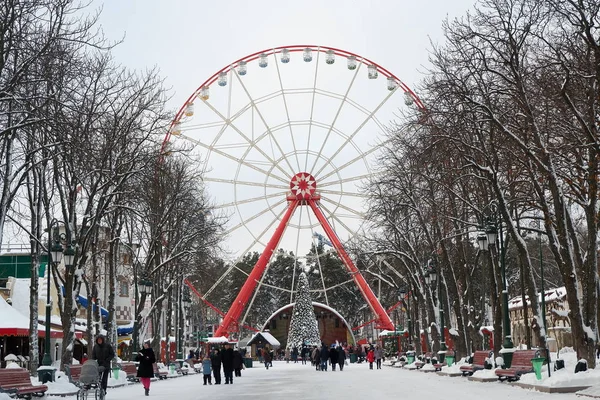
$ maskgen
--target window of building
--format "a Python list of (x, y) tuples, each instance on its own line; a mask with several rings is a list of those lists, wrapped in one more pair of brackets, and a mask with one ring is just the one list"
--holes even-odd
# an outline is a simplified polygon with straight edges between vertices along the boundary
[(277, 321), (276, 319), (272, 319), (270, 324), (271, 328), (269, 329), (274, 330), (275, 330), (277, 326)]
[(123, 279), (119, 279), (118, 283), (119, 291), (119, 296), (122, 297), (129, 297), (129, 285), (126, 279), (122, 278)]

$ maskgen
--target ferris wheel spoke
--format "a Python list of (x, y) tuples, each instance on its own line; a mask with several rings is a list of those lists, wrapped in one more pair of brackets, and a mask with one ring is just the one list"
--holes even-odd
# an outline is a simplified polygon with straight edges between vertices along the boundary
[(326, 198), (322, 198), (322, 201), (326, 201), (330, 203), (336, 207), (338, 207), (350, 212), (358, 218), (364, 219), (364, 213), (359, 212), (343, 204), (344, 203), (335, 202)]
[[(274, 134), (273, 134), (269, 125), (266, 121), (263, 115), (258, 108), (253, 98), (250, 94), (246, 86), (241, 79), (236, 73), (235, 75), (236, 77), (251, 103), (253, 108), (261, 120), (263, 124), (269, 133), (269, 137), (275, 144), (279, 151), (281, 155), (285, 157), (285, 153), (282, 148)], [(285, 158), (285, 161), (291, 171), (288, 176), (290, 179), (294, 172), (294, 169), (291, 164), (287, 158)], [(278, 164), (273, 164), (280, 170), (285, 173), (282, 167)], [(273, 162), (273, 160), (269, 160)]]
[(189, 141), (210, 151), (220, 155), (233, 161), (237, 163), (245, 166), (263, 174), (274, 178), (284, 183), (289, 184), (289, 179), (286, 179), (272, 173), (264, 170), (260, 168), (255, 165), (233, 156), (222, 150), (213, 146), (208, 145), (198, 140), (185, 135), (179, 135)]
[(265, 200), (276, 197), (285, 197), (286, 192), (278, 192), (267, 195), (240, 200), (233, 202), (221, 204), (213, 207), (215, 209), (221, 209), (233, 207), (236, 205), (252, 203), (255, 202)]
[(229, 179), (214, 178), (214, 177), (207, 176), (203, 178), (203, 181), (208, 182), (222, 183), (229, 184), (233, 184), (247, 186), (263, 187), (276, 189), (289, 190), (289, 185), (279, 185), (267, 183), (257, 182), (244, 181)]
[(337, 222), (338, 223), (345, 229), (350, 233), (352, 233), (352, 237), (356, 235), (356, 231), (350, 228), (342, 221), (337, 217), (335, 213), (334, 213), (330, 210), (321, 202), (320, 205), (327, 213), (328, 214), (330, 219)]
[(248, 218), (245, 218), (244, 220), (233, 227), (226, 231), (225, 230), (225, 235), (226, 235), (239, 228), (242, 226), (244, 226), (248, 223), (261, 216), (268, 212), (273, 210), (276, 207), (288, 201), (284, 198), (276, 203), (267, 207), (259, 212), (253, 215)]
[(342, 196), (348, 196), (357, 197), (365, 199), (367, 199), (370, 197), (366, 194), (358, 193), (354, 192), (350, 192), (341, 190), (323, 189), (319, 189), (320, 194), (326, 194)]
[(329, 287), (325, 290), (328, 291), (329, 291), (338, 287), (340, 287), (350, 283), (354, 283), (355, 282), (354, 279), (350, 279), (345, 281)]
[[(298, 260), (297, 256), (299, 253), (299, 249), (300, 235), (302, 231), (303, 230), (299, 229), (297, 231), (296, 245), (295, 249), (294, 266), (292, 276), (292, 281), (291, 286), (292, 290), (295, 286), (295, 278)], [(300, 210), (298, 226), (302, 226), (302, 219), (303, 215), (304, 207), (301, 207)], [(290, 293), (290, 303), (294, 302), (293, 301), (293, 296), (294, 294), (293, 290)]]
[[(230, 127), (242, 137), (248, 144), (251, 148), (255, 149), (278, 169), (284, 174), (288, 179), (291, 178), (291, 173), (287, 172), (277, 164), (275, 164), (274, 160), (263, 150), (253, 141), (244, 134), (232, 121), (228, 119), (221, 113), (211, 104), (207, 101), (204, 100), (203, 103), (207, 105), (210, 109), (224, 121), (226, 125)], [(237, 78), (239, 82), (241, 82), (240, 77), (234, 74)], [(241, 83), (242, 86), (245, 90), (245, 86)], [(253, 108), (256, 109), (256, 107)]]
[[(359, 180), (367, 179), (373, 177), (373, 175), (380, 175), (378, 174), (362, 174), (364, 175), (360, 175), (352, 176), (347, 178), (343, 178), (332, 181), (324, 182), (326, 183), (321, 183), (321, 181), (319, 181), (319, 188), (327, 187), (329, 186), (338, 185), (355, 181), (361, 181)], [(327, 175), (330, 176), (332, 175)]]
[(321, 278), (322, 286), (326, 304), (329, 305), (328, 299), (325, 282), (324, 281), (324, 277), (322, 271), (322, 267), (320, 261), (320, 257), (318, 257), (318, 255), (317, 251), (318, 247), (316, 243), (315, 242), (315, 233), (313, 229), (312, 228), (313, 224), (312, 223), (312, 218), (310, 217), (310, 213), (306, 213), (308, 214), (309, 223), (311, 227), (311, 234), (313, 247), (315, 251), (316, 261), (317, 259), (317, 264)]
[[(282, 98), (284, 105), (287, 120), (293, 147), (297, 165), (297, 171), (301, 170), (300, 169), (300, 161), (299, 161), (297, 149), (291, 123), (290, 115), (287, 101), (286, 96), (284, 90), (281, 74), (280, 70), (279, 63), (275, 62), (276, 69), (277, 71), (279, 84), (282, 92)], [(318, 61), (318, 56), (317, 59)]]
[[(331, 162), (341, 151), (356, 135), (373, 117), (387, 102), (397, 91), (397, 88), (388, 94), (380, 103), (363, 121), (357, 128), (350, 136), (348, 140), (341, 144), (339, 147), (328, 160)], [(327, 164), (324, 164), (316, 173), (317, 177), (323, 170)]]
[[(312, 128), (313, 126), (313, 120), (315, 101), (317, 92), (316, 88), (318, 75), (318, 65), (315, 65), (315, 70), (314, 75), (313, 86), (314, 90), (312, 92), (311, 106), (310, 113), (309, 125), (307, 143), (306, 148), (308, 149), (310, 148)], [(308, 158), (309, 160), (308, 153), (305, 158), (304, 171), (306, 171), (308, 167)]]
[(327, 133), (323, 142), (319, 150), (316, 158), (312, 165), (310, 170), (311, 175), (316, 176), (312, 172), (316, 166), (317, 162), (321, 156), (321, 155), (330, 135), (333, 128), (338, 118), (345, 103), (349, 93), (354, 84), (362, 65), (362, 63), (359, 63), (358, 68), (356, 68), (355, 72), (349, 85), (342, 99)]
[[(360, 150), (358, 155), (342, 165), (338, 167), (334, 167), (333, 170), (324, 175), (320, 177), (320, 181), (325, 181), (329, 177), (337, 173), (358, 161), (365, 160), (371, 154), (380, 149), (380, 147), (374, 146), (368, 150), (369, 151), (364, 152)], [(369, 170), (368, 163), (364, 162)], [(331, 157), (328, 161), (328, 164), (331, 160)]]

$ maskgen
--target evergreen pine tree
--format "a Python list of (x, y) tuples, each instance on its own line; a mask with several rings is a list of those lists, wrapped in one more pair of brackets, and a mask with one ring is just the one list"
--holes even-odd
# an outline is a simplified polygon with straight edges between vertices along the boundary
[(298, 281), (296, 300), (293, 310), (288, 334), (287, 347), (291, 349), (295, 346), (299, 349), (305, 344), (312, 347), (313, 345), (320, 346), (321, 342), (311, 297), (309, 290), (309, 283), (306, 275), (303, 271), (299, 276)]

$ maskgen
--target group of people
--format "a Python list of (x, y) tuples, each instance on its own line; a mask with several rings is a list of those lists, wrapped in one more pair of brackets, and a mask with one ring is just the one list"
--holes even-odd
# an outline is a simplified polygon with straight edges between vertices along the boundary
[(369, 363), (369, 368), (373, 370), (373, 364), (375, 361), (376, 365), (376, 369), (381, 369), (382, 361), (384, 357), (384, 353), (382, 348), (379, 346), (375, 345), (374, 348), (372, 345), (368, 350), (366, 358)]
[(202, 361), (202, 368), (204, 385), (212, 385), (211, 372), (216, 384), (221, 384), (221, 369), (222, 367), (225, 378), (225, 384), (233, 384), (233, 376), (241, 377), (241, 372), (244, 367), (243, 356), (241, 352), (234, 350), (230, 344), (226, 344), (224, 350), (214, 349), (210, 357), (207, 354)]
[[(328, 365), (331, 365), (331, 370), (336, 371), (336, 365), (339, 365), (339, 370), (342, 371), (346, 360), (346, 352), (342, 346), (336, 345), (334, 344), (330, 347), (323, 343), (320, 349), (315, 345), (310, 353), (310, 357), (313, 365), (317, 371), (327, 371)], [(303, 358), (308, 358), (308, 356)]]

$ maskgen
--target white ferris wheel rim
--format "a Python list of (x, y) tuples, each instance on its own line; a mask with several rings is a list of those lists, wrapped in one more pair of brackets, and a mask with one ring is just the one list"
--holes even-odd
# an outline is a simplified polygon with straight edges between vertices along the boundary
[[(240, 258), (258, 245), (264, 247), (267, 233), (281, 219), (284, 209), (277, 211), (286, 201), (286, 195), (290, 189), (289, 184), (294, 172), (305, 171), (318, 177), (320, 181), (318, 191), (326, 195), (319, 204), (334, 226), (341, 226), (354, 237), (359, 231), (347, 226), (338, 215), (342, 210), (354, 218), (361, 219), (363, 214), (345, 205), (344, 197), (366, 198), (365, 194), (344, 189), (344, 183), (366, 179), (372, 176), (373, 172), (366, 158), (380, 148), (381, 144), (365, 150), (353, 140), (367, 122), (372, 121), (384, 132), (386, 126), (377, 119), (377, 111), (395, 94), (400, 91), (421, 110), (425, 108), (410, 88), (388, 71), (372, 61), (353, 53), (325, 46), (278, 46), (277, 47), (248, 55), (224, 67), (199, 86), (179, 110), (163, 143), (162, 153), (166, 152), (172, 136), (179, 136), (207, 151), (204, 173), (212, 156), (218, 155), (238, 163), (233, 179), (203, 177), (206, 182), (230, 183), (234, 189), (233, 201), (216, 205), (215, 209), (233, 209), (241, 218), (237, 224), (227, 229), (226, 235), (243, 228), (251, 235), (252, 241), (240, 254)], [(206, 99), (201, 100), (221, 121), (186, 125), (186, 131), (208, 129), (222, 125), (219, 132), (209, 144), (195, 139), (176, 131), (186, 119), (186, 108), (201, 96), (202, 91), (213, 86), (223, 75), (229, 80), (229, 105), (230, 105), (234, 78), (247, 95), (248, 101), (232, 116), (230, 106), (226, 110), (219, 110)], [(313, 87), (284, 88), (277, 58), (286, 49), (292, 52), (300, 52), (309, 49), (317, 53)], [(317, 86), (317, 74), (321, 54), (330, 54), (353, 59), (358, 62), (347, 90), (342, 94), (325, 90)], [(396, 85), (375, 109), (368, 109), (348, 96), (363, 66), (373, 68)], [(273, 59), (281, 89), (254, 98), (246, 87), (238, 71), (239, 67), (265, 56)], [(293, 127), (309, 125), (309, 131), (315, 126), (327, 130), (327, 136), (317, 152), (309, 148), (297, 150), (295, 142), (292, 151), (284, 151), (273, 133), (289, 128), (293, 142)], [(316, 95), (342, 100), (333, 120), (328, 124), (312, 119)], [(309, 119), (296, 121), (290, 118), (286, 96), (295, 96), (301, 94), (313, 94)], [(288, 120), (275, 126), (269, 126), (258, 107), (280, 96), (285, 106)], [(341, 110), (343, 106), (348, 106), (365, 115), (364, 120), (350, 135), (335, 127)], [(236, 124), (237, 119), (249, 110), (256, 112), (266, 128), (251, 140)], [(227, 128), (231, 129), (247, 142), (247, 146), (241, 157), (228, 154), (226, 146), (219, 146), (219, 141)], [(299, 254), (298, 244), (301, 229), (309, 229), (314, 233), (314, 228), (320, 225), (307, 213), (308, 224), (302, 224), (304, 211), (302, 207), (299, 211), (298, 224), (289, 222), (288, 227), (297, 230), (296, 246), (294, 253), (296, 259), (304, 259)], [(345, 139), (332, 155), (325, 155), (323, 151), (328, 139), (332, 133)], [(346, 146), (351, 146), (358, 153), (355, 157), (338, 166), (334, 160)], [(265, 200), (267, 205), (245, 219), (240, 208), (244, 205)], [(262, 187), (262, 195), (248, 198), (240, 198), (238, 188), (253, 187)], [(258, 145), (267, 138), (278, 148), (280, 156), (276, 159)], [(272, 215), (269, 223), (264, 223), (264, 229), (257, 234), (248, 224), (268, 214)], [(343, 176), (349, 164), (362, 163), (366, 172), (361, 175)], [(243, 167), (256, 171), (257, 180), (249, 180), (240, 176)], [(255, 149), (269, 162), (254, 162), (247, 157)], [(237, 268), (234, 262), (205, 295), (209, 295), (228, 273)], [(305, 154), (304, 165), (299, 161), (299, 154)], [(333, 166), (324, 175), (318, 176), (325, 170), (325, 166)], [(315, 160), (309, 169), (309, 153)], [(322, 166), (315, 171), (318, 160), (323, 160)], [(289, 289), (272, 287), (292, 293), (294, 288)], [(326, 288), (323, 281), (323, 293), (332, 288)], [(328, 187), (340, 185), (337, 189)]]

